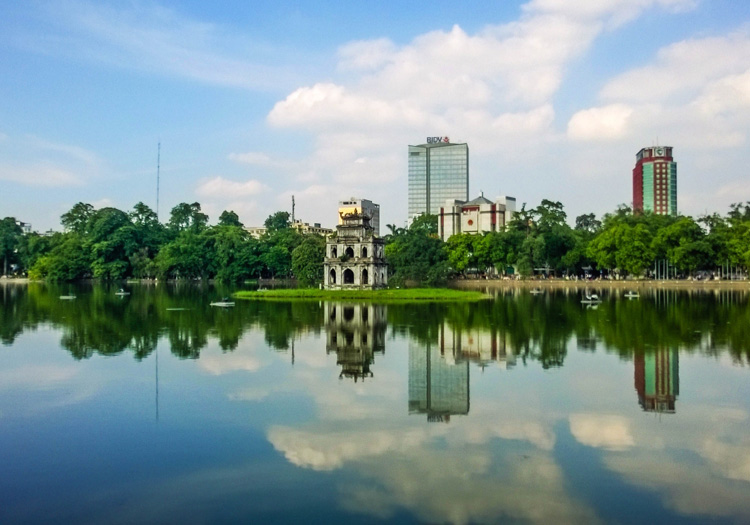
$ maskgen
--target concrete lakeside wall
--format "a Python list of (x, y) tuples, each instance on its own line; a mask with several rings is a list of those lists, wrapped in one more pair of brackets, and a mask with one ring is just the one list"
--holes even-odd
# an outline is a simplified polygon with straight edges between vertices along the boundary
[(525, 289), (601, 289), (624, 290), (669, 289), (698, 290), (750, 290), (750, 280), (721, 281), (715, 280), (704, 281), (674, 280), (586, 280), (573, 281), (561, 279), (531, 280), (466, 279), (449, 281), (448, 287), (462, 289), (510, 289), (514, 288)]

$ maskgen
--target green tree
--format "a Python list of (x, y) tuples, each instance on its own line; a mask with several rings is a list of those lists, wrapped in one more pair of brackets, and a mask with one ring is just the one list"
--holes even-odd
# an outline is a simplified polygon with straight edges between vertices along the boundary
[(95, 210), (91, 204), (80, 202), (78, 202), (67, 212), (61, 216), (61, 223), (67, 231), (73, 232), (82, 235), (86, 234), (89, 221)]
[(474, 242), (475, 238), (480, 238), (467, 233), (453, 235), (446, 241), (445, 248), (447, 255), (448, 262), (453, 269), (458, 273), (463, 275), (469, 267), (476, 267), (476, 258), (474, 254)]
[(281, 230), (287, 229), (291, 228), (290, 213), (283, 211), (278, 211), (271, 215), (265, 220), (264, 225), (270, 235)]
[(437, 219), (433, 216), (420, 216), (414, 220), (408, 229), (399, 230), (388, 238), (385, 249), (385, 253), (389, 267), (389, 283), (394, 286), (404, 285), (408, 282), (412, 282), (422, 285), (435, 285), (445, 282), (450, 268), (444, 244), (437, 236)]
[(71, 232), (63, 234), (56, 234), (53, 240), (53, 246), (48, 254), (40, 257), (29, 271), (29, 276), (33, 279), (45, 279), (51, 281), (70, 281), (85, 278), (91, 276), (91, 265), (90, 254), (81, 235)]
[(10, 217), (6, 217), (0, 221), (0, 257), (3, 261), (3, 275), (8, 275), (9, 265), (21, 262), (18, 251), (22, 243), (23, 230), (16, 222), (14, 218)]
[(317, 235), (309, 235), (292, 251), (292, 270), (298, 281), (301, 286), (312, 287), (317, 285), (323, 281), (323, 260), (325, 256), (325, 251), (326, 243), (324, 237)]
[(236, 226), (242, 228), (245, 226), (240, 222), (238, 215), (233, 211), (228, 211), (224, 210), (219, 218), (219, 225), (226, 226)]
[(691, 273), (698, 269), (709, 267), (713, 255), (711, 247), (701, 227), (690, 217), (681, 217), (673, 223), (667, 227), (660, 230), (652, 242), (655, 249), (666, 254), (669, 261), (680, 271)]
[(169, 228), (173, 235), (185, 230), (190, 229), (197, 233), (203, 230), (207, 226), (208, 220), (208, 216), (201, 212), (201, 208), (200, 204), (196, 202), (189, 204), (183, 202), (174, 207), (171, 211), (169, 223)]
[(258, 254), (258, 241), (250, 236), (245, 227), (230, 225), (218, 225), (210, 230), (209, 234), (213, 239), (213, 243), (215, 254), (216, 279), (222, 282), (238, 282), (259, 274), (262, 265)]
[(129, 215), (115, 208), (108, 207), (97, 210), (91, 215), (87, 228), (88, 234), (85, 239), (85, 245), (91, 252), (91, 267), (94, 278), (111, 279), (121, 279), (130, 275), (130, 256), (136, 249), (136, 240), (133, 236), (132, 224)]

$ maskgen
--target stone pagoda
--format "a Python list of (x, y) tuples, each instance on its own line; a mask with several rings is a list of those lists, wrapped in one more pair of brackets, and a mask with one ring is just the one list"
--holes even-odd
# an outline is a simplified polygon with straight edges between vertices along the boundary
[(374, 289), (387, 287), (387, 265), (384, 253), (385, 243), (383, 239), (375, 236), (373, 228), (370, 224), (370, 217), (362, 213), (355, 213), (340, 214), (341, 224), (337, 225), (337, 232), (326, 241), (326, 255), (324, 261), (324, 288), (340, 290), (347, 289)]

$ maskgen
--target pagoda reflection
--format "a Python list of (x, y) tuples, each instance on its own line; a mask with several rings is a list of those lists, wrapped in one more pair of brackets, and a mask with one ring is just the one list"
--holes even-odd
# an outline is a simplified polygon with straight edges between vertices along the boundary
[(634, 381), (639, 403), (642, 409), (648, 412), (675, 413), (675, 403), (679, 393), (679, 352), (675, 349), (659, 349), (653, 352), (634, 355)]
[(374, 354), (384, 354), (385, 348), (385, 337), (387, 325), (387, 313), (386, 306), (382, 305), (349, 303), (324, 303), (325, 324), (327, 337), (326, 346), (327, 353), (335, 352), (337, 357), (337, 363), (341, 368), (339, 379), (350, 378), (357, 381), (373, 377), (373, 373), (370, 368), (374, 361)]

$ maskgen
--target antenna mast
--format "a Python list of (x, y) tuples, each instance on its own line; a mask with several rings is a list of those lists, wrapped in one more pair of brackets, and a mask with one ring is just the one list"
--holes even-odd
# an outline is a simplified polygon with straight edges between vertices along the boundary
[(156, 190), (156, 210), (157, 222), (159, 215), (159, 196), (160, 174), (160, 142), (159, 140), (157, 150), (157, 167)]
[(292, 196), (292, 224), (294, 224), (295, 220), (295, 199), (293, 194)]

